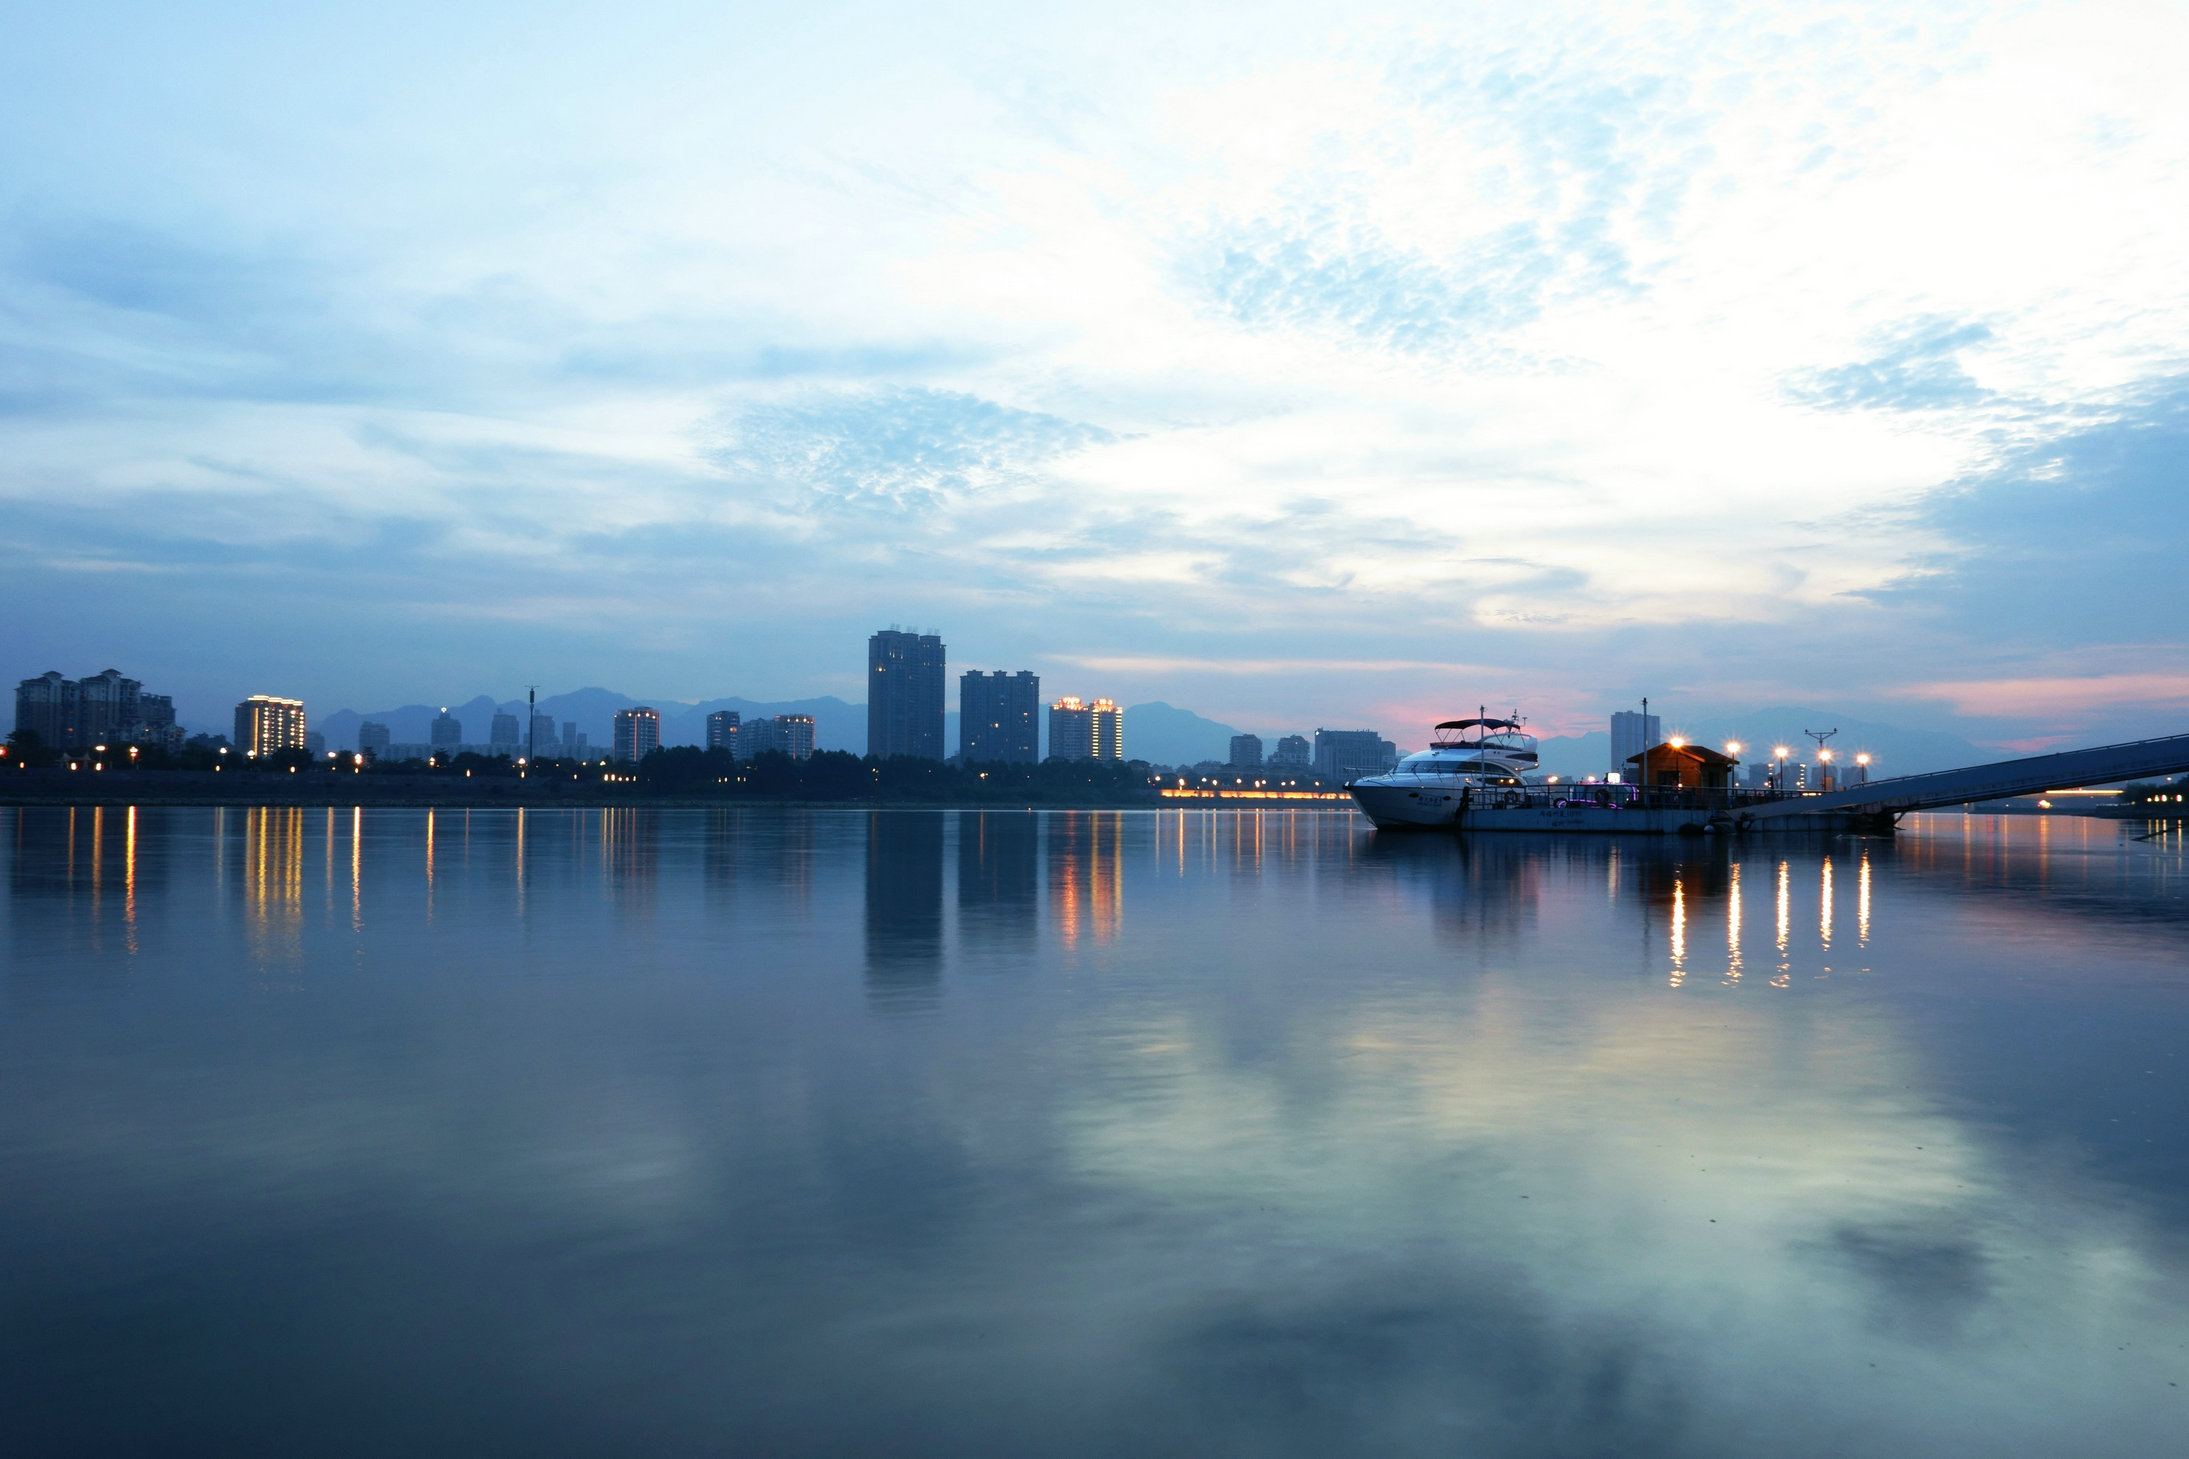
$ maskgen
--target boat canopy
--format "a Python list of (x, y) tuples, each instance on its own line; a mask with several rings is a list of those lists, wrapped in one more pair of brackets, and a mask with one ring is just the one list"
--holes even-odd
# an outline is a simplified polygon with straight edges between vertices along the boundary
[(1482, 750), (1491, 752), (1532, 751), (1536, 739), (1524, 731), (1522, 722), (1516, 718), (1479, 717), (1441, 722), (1435, 726), (1432, 748)]

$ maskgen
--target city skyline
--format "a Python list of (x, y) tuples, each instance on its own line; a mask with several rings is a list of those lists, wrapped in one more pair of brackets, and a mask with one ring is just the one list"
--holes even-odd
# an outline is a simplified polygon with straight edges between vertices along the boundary
[[(1804, 701), (2014, 748), (2160, 732), (2189, 710), (2189, 628), (2163, 533), (2188, 435), (2179, 324), (2189, 305), (2169, 244), (2189, 147), (2170, 95), (2189, 43), (2171, 12), (2042, 5), (1922, 16), (1858, 5), (1634, 13), (1397, 6), (1343, 16), (1123, 9), (1087, 32), (1057, 17), (687, 16), (671, 45), (643, 25), (621, 32), (613, 86), (583, 86), (599, 35), (569, 19), (531, 22), (522, 65), (486, 13), (445, 17), (431, 48), (318, 11), (270, 31), (239, 10), (37, 13), (11, 35), (22, 72), (0, 114), (0, 269), (19, 368), (0, 427), (0, 604), (20, 679), (65, 664), (140, 664), (201, 723), (260, 686), (334, 705), (468, 692), (475, 667), (692, 701), (726, 678), (770, 696), (865, 698), (841, 645), (894, 616), (952, 625), (957, 656), (1246, 723), (1428, 723), (1486, 699), (1568, 732), (1646, 694), (1713, 712)], [(376, 85), (374, 59), (419, 81), (398, 105)]]

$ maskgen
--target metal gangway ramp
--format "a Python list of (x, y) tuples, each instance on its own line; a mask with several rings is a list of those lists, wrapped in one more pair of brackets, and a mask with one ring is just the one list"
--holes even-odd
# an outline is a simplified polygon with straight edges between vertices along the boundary
[(1798, 796), (1743, 805), (1736, 814), (1742, 823), (1826, 813), (1847, 816), (1894, 818), (1908, 812), (2061, 789), (2189, 772), (2189, 734), (1991, 763), (1986, 765), (1885, 779), (1821, 794)]

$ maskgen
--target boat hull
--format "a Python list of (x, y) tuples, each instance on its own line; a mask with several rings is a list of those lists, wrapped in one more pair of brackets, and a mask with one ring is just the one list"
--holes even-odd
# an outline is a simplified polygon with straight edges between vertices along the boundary
[(1440, 787), (1378, 781), (1359, 781), (1348, 787), (1361, 812), (1380, 829), (1401, 830), (1456, 829), (1465, 791), (1458, 787)]
[(1643, 809), (1628, 805), (1550, 802), (1497, 787), (1441, 786), (1408, 777), (1390, 777), (1358, 781), (1348, 787), (1359, 809), (1381, 831), (1535, 832), (1644, 835), (1693, 834), (1734, 827), (1722, 813), (1705, 808), (1668, 807)]

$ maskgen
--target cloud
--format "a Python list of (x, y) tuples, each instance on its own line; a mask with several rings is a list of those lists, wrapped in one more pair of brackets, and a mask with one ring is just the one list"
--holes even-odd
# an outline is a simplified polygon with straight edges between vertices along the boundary
[(1422, 660), (1356, 660), (1291, 658), (1251, 658), (1229, 659), (1158, 656), (1062, 656), (1056, 661), (1105, 672), (1167, 674), (1185, 672), (1227, 675), (1268, 675), (1310, 673), (1396, 673), (1430, 671), (1441, 673), (1464, 672), (1467, 666), (1446, 662)]
[(1990, 404), (1996, 397), (1977, 383), (1962, 367), (1961, 354), (1993, 340), (1992, 329), (1980, 323), (1923, 318), (1900, 326), (1879, 341), (1880, 353), (1867, 361), (1799, 372), (1787, 385), (1788, 394), (1800, 402), (1832, 409), (1930, 410)]
[(2122, 707), (2189, 707), (2189, 671), (2043, 678), (2005, 678), (1985, 680), (1920, 682), (1895, 687), (1888, 692), (1905, 698), (1945, 700), (1960, 714), (2019, 718), (2058, 713), (2064, 708), (2076, 714)]
[(2056, 654), (2064, 645), (2149, 645), (2170, 659), (2189, 632), (2189, 596), (2178, 591), (2178, 538), (2165, 525), (2178, 518), (2189, 473), (2189, 375), (2150, 381), (2097, 419), (2081, 421), (2028, 445), (2007, 450), (1994, 463), (1926, 496), (1913, 509), (1914, 520), (1946, 546), (1920, 559), (1921, 575), (1869, 595), (1894, 609), (1928, 614), (2000, 649), (2021, 648)]
[[(512, 55), (495, 21), (445, 17), (425, 53), (319, 11), (274, 34), (225, 15), (116, 29), (58, 10), (18, 36), (20, 85), (0, 107), (0, 512), (10, 532), (0, 610), (36, 663), (188, 665), (217, 704), (261, 655), (317, 698), (400, 703), (436, 695), (419, 666), (528, 656), (542, 681), (594, 682), (643, 659), (649, 693), (856, 694), (857, 646), (878, 616), (936, 624), (982, 662), (1101, 665), (1112, 693), (1195, 704), (1199, 679), (1241, 715), (1354, 720), (1372, 664), (1419, 664), (1424, 701), (1488, 678), (1587, 719), (1633, 683), (1774, 699), (1949, 684), (2173, 671), (2153, 656), (2189, 631), (2157, 534), (2178, 485), (2180, 344), (2189, 309), (2170, 225), (2184, 203), (2171, 93), (2189, 56), (2180, 37), (2132, 14), (1827, 4), (1822, 8), (1384, 7), (1356, 13), (1118, 9), (1095, 31), (1050, 17), (692, 16), (660, 32), (547, 21)], [(329, 654), (266, 619), (270, 599), (297, 625), (362, 612), (376, 628)], [(2060, 668), (2098, 636), (2130, 659)], [(255, 639), (200, 653), (242, 621)]]
[(1530, 222), (1514, 223), (1439, 257), (1395, 246), (1373, 233), (1330, 224), (1291, 226), (1272, 220), (1256, 220), (1209, 241), (1188, 276), (1234, 319), (1253, 328), (1333, 329), (1365, 348), (1406, 353), (1434, 353), (1532, 321), (1541, 313), (1543, 291), (1558, 271), (1553, 248)]
[(1116, 439), (1107, 429), (1038, 412), (1019, 410), (963, 393), (925, 389), (898, 389), (859, 393), (843, 392), (731, 410), (717, 424), (722, 441), (708, 452), (711, 461), (736, 476), (784, 486), (835, 505), (914, 512), (1031, 484), (1038, 469), (1065, 456)]

